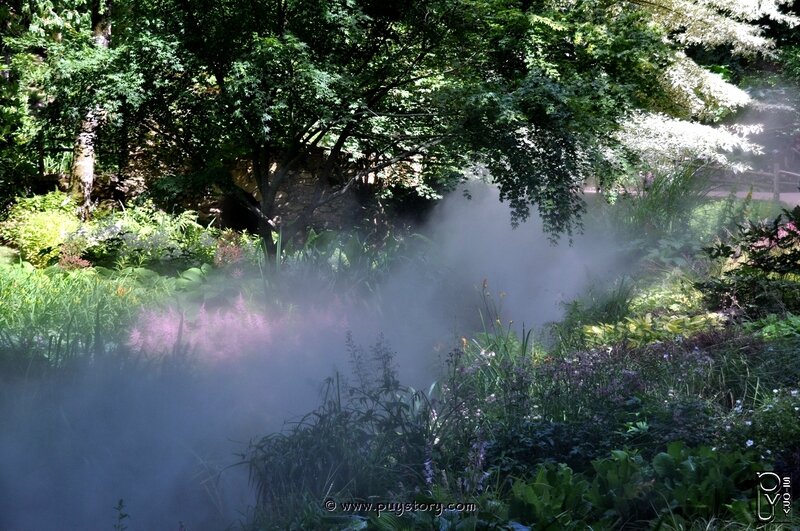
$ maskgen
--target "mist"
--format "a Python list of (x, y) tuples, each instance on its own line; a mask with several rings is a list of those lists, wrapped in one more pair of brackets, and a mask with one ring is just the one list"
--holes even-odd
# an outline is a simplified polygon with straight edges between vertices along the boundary
[(792, 148), (797, 149), (796, 141), (800, 124), (800, 111), (797, 106), (800, 96), (796, 87), (786, 84), (778, 84), (774, 86), (754, 87), (748, 90), (754, 101), (737, 116), (736, 124), (740, 127), (754, 131), (750, 136), (753, 142), (763, 147), (763, 154), (750, 156), (748, 161), (751, 166), (771, 171), (773, 163), (779, 163), (782, 168), (795, 172), (800, 170), (800, 159), (792, 153)]
[(499, 202), (497, 190), (477, 182), (469, 185), (471, 201), (457, 190), (440, 203), (420, 231), (434, 243), (419, 247), (426, 256), (399, 264), (365, 301), (343, 302), (337, 295), (290, 286), (286, 289), (299, 317), (284, 326), (280, 315), (268, 315), (252, 326), (275, 326), (261, 344), (236, 347), (241, 351), (220, 347), (221, 351), (152, 358), (132, 356), (80, 361), (63, 369), (5, 384), (0, 392), (0, 529), (8, 531), (113, 529), (119, 515), (115, 505), (124, 499), (125, 525), (128, 530), (216, 530), (237, 526), (255, 502), (248, 481), (248, 469), (237, 464), (248, 442), (278, 430), (316, 407), (324, 379), (338, 371), (347, 375), (351, 370), (344, 338), (349, 331), (358, 344), (371, 345), (381, 333), (394, 353), (401, 382), (422, 389), (437, 379), (444, 355), (463, 337), (480, 330), (486, 314), (483, 297), (485, 285), (500, 307), (502, 318), (514, 328), (538, 329), (562, 315), (561, 303), (579, 295), (590, 283), (598, 284), (619, 274), (624, 258), (617, 243), (597, 225), (592, 225), (570, 245), (565, 237), (557, 246), (549, 242), (536, 218), (512, 230), (508, 206)]

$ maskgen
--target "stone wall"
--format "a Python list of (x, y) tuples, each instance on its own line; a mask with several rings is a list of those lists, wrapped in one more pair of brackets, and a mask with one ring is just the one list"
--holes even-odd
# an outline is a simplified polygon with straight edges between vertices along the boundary
[[(286, 222), (290, 222), (298, 218), (305, 208), (313, 202), (317, 183), (316, 173), (321, 163), (321, 158), (312, 157), (304, 165), (291, 172), (279, 189), (276, 198), (277, 215)], [(311, 217), (308, 228), (319, 230), (337, 230), (350, 228), (364, 217), (368, 207), (360, 198), (354, 186), (348, 192), (316, 209)], [(251, 166), (243, 161), (232, 170), (232, 177), (235, 184), (259, 201), (260, 196)], [(324, 193), (333, 193), (337, 188), (332, 187)], [(222, 213), (223, 220), (229, 217)]]

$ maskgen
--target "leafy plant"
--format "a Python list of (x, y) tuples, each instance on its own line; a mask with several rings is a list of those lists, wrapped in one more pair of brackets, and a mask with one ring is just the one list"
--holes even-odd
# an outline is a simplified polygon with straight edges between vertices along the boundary
[(621, 450), (613, 450), (610, 457), (596, 460), (592, 463), (595, 475), (587, 496), (596, 512), (612, 522), (615, 527), (622, 526), (647, 514), (650, 508), (649, 500), (653, 487), (649, 469), (643, 459), (638, 453)]
[(561, 464), (541, 466), (534, 477), (526, 481), (518, 480), (512, 485), (509, 495), (509, 516), (518, 521), (533, 524), (542, 529), (585, 529), (585, 520), (590, 514), (592, 507), (587, 495), (591, 484), (581, 477), (574, 474), (571, 468)]
[(720, 452), (706, 446), (690, 449), (681, 442), (669, 443), (666, 451), (655, 456), (652, 463), (653, 470), (658, 481), (657, 487), (664, 500), (668, 500), (668, 510), (690, 521), (697, 519), (725, 515), (737, 501), (746, 503), (752, 499), (752, 491), (756, 476), (756, 472), (765, 470), (764, 463), (751, 451)]
[(643, 346), (649, 343), (690, 336), (699, 332), (720, 327), (724, 321), (723, 317), (715, 313), (709, 313), (693, 316), (686, 315), (655, 317), (649, 313), (641, 317), (627, 317), (622, 322), (611, 324), (586, 325), (583, 329), (589, 345), (595, 347), (624, 343), (637, 347)]
[(791, 211), (786, 210), (771, 222), (750, 222), (744, 225), (740, 225), (736, 234), (729, 243), (721, 241), (705, 249), (710, 258), (721, 260), (724, 268), (720, 276), (695, 284), (703, 292), (711, 308), (739, 310), (753, 316), (790, 311), (800, 311), (800, 282), (797, 273), (800, 267), (800, 232), (797, 228), (800, 221), (800, 206)]
[(18, 248), (22, 259), (41, 267), (48, 265), (59, 257), (60, 247), (79, 226), (79, 221), (76, 214), (76, 203), (68, 195), (60, 192), (52, 192), (45, 195), (28, 198), (19, 198), (9, 211), (7, 219), (0, 226), (0, 236)]
[(100, 212), (91, 222), (85, 223), (71, 235), (68, 242), (72, 248), (80, 250), (80, 255), (99, 265), (122, 267), (165, 266), (173, 271), (182, 267), (212, 262), (217, 246), (217, 231), (206, 228), (197, 223), (197, 214), (189, 210), (173, 215), (157, 209), (150, 200), (137, 205), (130, 205), (122, 210)]
[(782, 315), (771, 314), (761, 319), (754, 321), (745, 324), (745, 329), (754, 333), (766, 340), (773, 340), (800, 337), (800, 317), (791, 313)]

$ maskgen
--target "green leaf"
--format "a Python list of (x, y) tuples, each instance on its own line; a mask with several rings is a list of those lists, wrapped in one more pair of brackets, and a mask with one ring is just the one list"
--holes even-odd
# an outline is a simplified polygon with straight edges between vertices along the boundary
[(671, 476), (674, 472), (677, 466), (675, 459), (670, 455), (666, 453), (658, 453), (653, 460), (653, 468), (658, 475), (663, 476)]
[(183, 279), (198, 283), (201, 283), (205, 277), (204, 272), (199, 268), (190, 268), (180, 273), (180, 277)]

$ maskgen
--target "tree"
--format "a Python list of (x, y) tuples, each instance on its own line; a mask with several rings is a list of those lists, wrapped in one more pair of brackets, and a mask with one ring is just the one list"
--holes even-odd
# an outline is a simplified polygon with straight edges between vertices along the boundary
[[(38, 172), (40, 177), (49, 172), (68, 173), (72, 176), (71, 188), (82, 200), (81, 215), (88, 215), (96, 172), (98, 139), (104, 129), (120, 129), (121, 109), (126, 106), (138, 106), (140, 81), (132, 76), (130, 65), (123, 64), (125, 46), (110, 46), (111, 17), (107, 0), (68, 0), (60, 1), (38, 0), (30, 2), (20, 2), (6, 11), (8, 33), (3, 41), (4, 51), (9, 59), (5, 99), (0, 106), (4, 114), (16, 117), (15, 126), (8, 131), (14, 146), (30, 153), (33, 144), (38, 155)], [(107, 168), (115, 162), (108, 158), (102, 165)]]
[(742, 169), (747, 166), (730, 153), (760, 154), (761, 148), (748, 139), (749, 134), (759, 131), (757, 127), (733, 128), (718, 124), (752, 102), (750, 95), (732, 84), (726, 73), (725, 65), (702, 66), (692, 57), (708, 53), (722, 53), (732, 58), (776, 57), (775, 43), (769, 36), (781, 33), (775, 30), (765, 33), (765, 23), (780, 28), (794, 28), (800, 20), (790, 9), (793, 0), (781, 0), (754, 2), (747, 0), (650, 0), (633, 2), (649, 13), (653, 25), (659, 28), (671, 46), (669, 66), (659, 80), (666, 98), (628, 116), (615, 138), (623, 149), (613, 155), (618, 159), (624, 158), (623, 150), (635, 160), (651, 167), (662, 167), (690, 157), (700, 157), (734, 170)]
[[(95, 162), (95, 146), (97, 139), (97, 134), (105, 115), (102, 105), (89, 103), (89, 107), (82, 118), (75, 142), (71, 173), (71, 190), (81, 198), (79, 210), (82, 218), (87, 219), (90, 214), (92, 203), (91, 195), (94, 184)], [(93, 0), (90, 7), (93, 44), (101, 57), (106, 53), (110, 45), (111, 35), (111, 23), (108, 11), (110, 7), (101, 0)], [(90, 55), (96, 51), (90, 48)]]
[[(42, 48), (46, 66), (35, 84), (46, 91), (44, 121), (74, 133), (89, 123), (93, 109), (103, 109), (106, 122), (101, 129), (115, 130), (125, 146), (128, 140), (167, 147), (183, 166), (198, 169), (213, 182), (233, 188), (226, 170), (238, 160), (248, 160), (258, 185), (257, 202), (241, 193), (243, 204), (257, 216), (268, 257), (276, 254), (273, 232), (289, 235), (304, 228), (311, 213), (365, 179), (389, 181), (403, 175), (419, 193), (433, 193), (457, 182), (471, 166), (484, 166), (512, 208), (514, 222), (526, 218), (535, 205), (549, 234), (571, 233), (583, 208), (580, 192), (585, 178), (607, 166), (607, 153), (626, 139), (617, 132), (644, 110), (687, 120), (715, 120), (747, 99), (717, 76), (693, 62), (685, 52), (688, 46), (725, 46), (745, 54), (768, 49), (756, 22), (764, 15), (785, 23), (794, 21), (780, 12), (781, 0), (721, 2), (717, 0), (664, 0), (617, 2), (609, 0), (309, 0), (118, 0), (108, 20), (115, 28), (113, 47), (92, 45), (92, 4), (75, 0), (49, 7), (29, 23), (28, 36), (14, 41), (17, 58)], [(278, 219), (276, 201), (278, 189), (314, 160), (315, 196), (298, 220)], [(59, 42), (47, 38), (59, 24), (70, 29)]]
[[(338, 0), (305, 1), (281, 0), (241, 1), (177, 0), (135, 4), (129, 30), (174, 47), (178, 64), (191, 73), (192, 87), (186, 86), (188, 76), (163, 75), (164, 84), (182, 85), (204, 100), (207, 127), (202, 142), (219, 147), (227, 158), (249, 158), (260, 189), (257, 213), (269, 255), (275, 253), (271, 232), (299, 230), (312, 210), (340, 194), (365, 177), (383, 178), (403, 163), (420, 171), (423, 185), (437, 187), (457, 180), (466, 167), (479, 163), (487, 166), (518, 219), (525, 218), (534, 202), (552, 234), (571, 230), (582, 207), (579, 193), (584, 174), (593, 159), (596, 138), (611, 130), (622, 113), (645, 100), (652, 91), (665, 46), (640, 11), (619, 10), (613, 2), (577, 2), (568, 10), (556, 2), (520, 2), (505, 0), (436, 0), (393, 2)], [(317, 194), (300, 220), (286, 221), (275, 218), (275, 196), (281, 184), (292, 177), (294, 169), (315, 152), (324, 153), (316, 170)], [(182, 109), (172, 112), (182, 122)]]
[(3, 36), (0, 48), (2, 55), (2, 79), (0, 79), (0, 213), (5, 209), (15, 193), (26, 188), (29, 180), (37, 171), (36, 158), (27, 144), (34, 142), (35, 136), (32, 132), (29, 107), (25, 93), (22, 89), (18, 77), (12, 75), (14, 54), (8, 40), (24, 32), (26, 24), (21, 15), (20, 2), (10, 2), (0, 8), (0, 30)]

